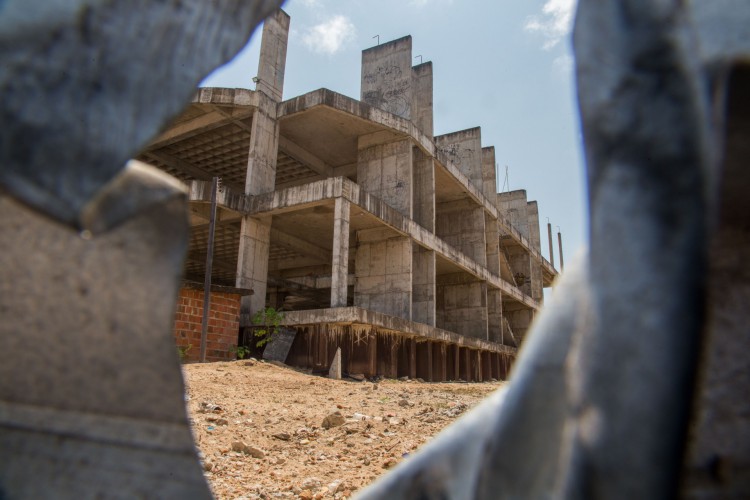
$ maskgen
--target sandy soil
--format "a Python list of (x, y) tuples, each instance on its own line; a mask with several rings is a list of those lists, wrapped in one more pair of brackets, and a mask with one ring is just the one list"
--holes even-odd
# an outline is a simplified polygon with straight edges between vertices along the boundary
[(189, 410), (196, 442), (200, 450), (206, 476), (216, 497), (221, 499), (294, 498), (310, 499), (347, 498), (412, 453), (455, 419), (504, 383), (496, 382), (474, 384), (384, 380), (377, 382), (326, 379), (272, 363), (245, 361), (184, 365)]

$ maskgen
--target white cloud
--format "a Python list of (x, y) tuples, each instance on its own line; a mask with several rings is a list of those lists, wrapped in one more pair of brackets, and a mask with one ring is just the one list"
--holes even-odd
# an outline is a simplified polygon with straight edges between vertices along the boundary
[(305, 6), (309, 8), (316, 8), (321, 6), (320, 1), (321, 0), (300, 0), (301, 3)]
[(308, 29), (302, 37), (302, 41), (308, 48), (314, 52), (326, 54), (334, 54), (341, 50), (344, 44), (354, 38), (356, 31), (355, 27), (349, 19), (342, 15), (337, 15), (326, 21), (316, 25)]
[(558, 45), (560, 41), (570, 33), (572, 26), (574, 13), (576, 5), (576, 0), (547, 0), (542, 9), (541, 15), (534, 15), (529, 17), (523, 27), (525, 31), (536, 34), (540, 34), (546, 39), (543, 45), (544, 50), (549, 50)]

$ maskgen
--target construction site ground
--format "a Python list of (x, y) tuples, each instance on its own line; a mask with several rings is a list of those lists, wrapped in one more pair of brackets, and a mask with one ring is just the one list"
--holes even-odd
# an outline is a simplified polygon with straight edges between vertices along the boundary
[(332, 380), (281, 365), (252, 360), (182, 365), (187, 386), (186, 398), (194, 436), (201, 455), (205, 475), (216, 498), (223, 499), (293, 498), (312, 499), (347, 498), (408, 457), (448, 425), (504, 383), (500, 382), (470, 383), (425, 383), (418, 380), (382, 380), (376, 381)]

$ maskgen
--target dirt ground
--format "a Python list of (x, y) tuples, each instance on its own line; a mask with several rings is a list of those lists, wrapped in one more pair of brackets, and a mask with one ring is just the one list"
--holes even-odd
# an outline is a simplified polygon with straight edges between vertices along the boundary
[(419, 381), (383, 380), (377, 382), (327, 379), (262, 361), (244, 361), (183, 365), (188, 392), (186, 396), (194, 435), (200, 451), (206, 477), (218, 499), (295, 498), (310, 499), (347, 498), (407, 457), (463, 413), (504, 383), (424, 383)]

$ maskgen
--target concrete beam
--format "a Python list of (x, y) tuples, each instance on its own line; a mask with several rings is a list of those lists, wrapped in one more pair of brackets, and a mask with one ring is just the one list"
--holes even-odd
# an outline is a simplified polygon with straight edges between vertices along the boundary
[[(356, 307), (337, 308), (294, 311), (285, 312), (283, 323), (286, 326), (295, 326), (314, 325), (326, 323), (335, 324), (364, 325), (371, 325), (376, 328), (396, 332), (409, 337), (421, 337), (436, 341), (506, 354), (513, 356), (518, 352), (516, 348), (481, 339), (466, 337), (448, 331), (396, 317)], [(241, 325), (249, 324), (250, 317), (241, 316)]]

